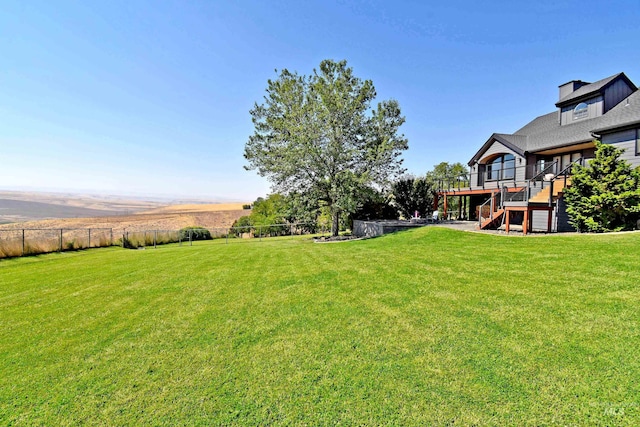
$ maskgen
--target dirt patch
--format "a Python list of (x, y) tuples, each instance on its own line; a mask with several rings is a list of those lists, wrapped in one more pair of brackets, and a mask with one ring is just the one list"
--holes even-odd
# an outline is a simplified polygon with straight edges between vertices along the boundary
[(335, 243), (351, 241), (359, 240), (363, 240), (368, 238), (370, 237), (347, 236), (321, 236), (323, 237), (318, 237), (314, 238), (314, 242), (317, 243)]

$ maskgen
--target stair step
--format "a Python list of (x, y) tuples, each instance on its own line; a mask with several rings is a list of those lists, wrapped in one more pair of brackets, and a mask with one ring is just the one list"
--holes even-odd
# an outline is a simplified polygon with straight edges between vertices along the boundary
[(505, 209), (499, 209), (493, 213), (493, 219), (488, 219), (484, 220), (479, 228), (484, 229), (495, 223), (496, 221), (500, 220), (505, 211), (503, 210)]
[[(565, 178), (563, 177), (561, 178), (556, 178), (554, 181), (553, 197), (557, 197), (567, 187), (571, 184), (571, 178), (569, 177)], [(548, 202), (549, 198), (550, 191), (550, 187), (546, 187), (543, 189), (533, 197), (529, 199), (529, 203), (543, 203)]]

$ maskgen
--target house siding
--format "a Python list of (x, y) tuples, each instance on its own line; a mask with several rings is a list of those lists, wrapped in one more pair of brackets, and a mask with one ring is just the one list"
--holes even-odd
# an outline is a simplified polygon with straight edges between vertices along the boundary
[[(561, 116), (560, 120), (561, 125), (565, 125), (580, 121), (594, 118), (600, 116), (604, 114), (604, 106), (605, 102), (603, 96), (598, 96), (591, 99), (584, 101), (578, 102), (569, 106), (561, 108)], [(581, 102), (585, 102), (588, 106), (588, 116), (582, 119), (576, 120), (573, 119), (573, 112), (576, 106)]]
[(553, 222), (555, 229), (554, 231), (561, 232), (572, 232), (576, 231), (574, 227), (570, 224), (570, 218), (566, 210), (567, 206), (563, 196), (557, 199), (556, 207), (554, 213), (554, 222)]
[[(547, 231), (547, 227), (548, 211), (531, 211), (532, 219), (532, 231)], [(552, 224), (555, 222), (553, 217)]]
[(630, 95), (633, 91), (625, 81), (620, 79), (605, 89), (604, 98), (604, 113), (605, 113), (622, 101), (624, 99)]
[[(552, 213), (552, 232), (573, 232), (577, 230), (570, 224), (570, 218), (566, 210), (566, 204), (563, 197), (557, 199), (556, 205)], [(548, 211), (532, 211), (532, 231), (539, 231), (546, 232), (547, 230)]]
[(604, 135), (603, 135), (601, 139), (603, 143), (610, 144), (624, 150), (621, 158), (629, 162), (634, 167), (640, 166), (640, 157), (637, 153), (638, 148), (638, 129), (631, 129), (623, 131)]

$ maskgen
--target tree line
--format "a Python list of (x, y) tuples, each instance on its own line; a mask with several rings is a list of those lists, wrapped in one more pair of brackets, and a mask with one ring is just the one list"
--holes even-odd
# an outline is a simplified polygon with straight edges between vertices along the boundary
[[(423, 218), (429, 216), (434, 209), (435, 194), (443, 181), (466, 174), (466, 169), (463, 164), (442, 162), (423, 176), (404, 175), (392, 182), (386, 191), (369, 187), (360, 192), (358, 198), (354, 200), (354, 209), (342, 211), (338, 218), (338, 231), (351, 229), (353, 220), (396, 219), (409, 219), (417, 215)], [(306, 231), (331, 230), (334, 224), (333, 212), (327, 203), (318, 202), (300, 193), (292, 192), (288, 194), (273, 193), (265, 197), (260, 197), (251, 204), (252, 211), (250, 215), (239, 218), (233, 225), (236, 234), (260, 229), (265, 234), (276, 235), (290, 233), (289, 224), (301, 224)], [(280, 223), (284, 226), (273, 226)]]

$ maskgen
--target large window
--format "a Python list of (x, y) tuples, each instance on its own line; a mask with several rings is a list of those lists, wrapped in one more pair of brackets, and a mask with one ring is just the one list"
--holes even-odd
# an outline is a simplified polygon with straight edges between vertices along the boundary
[(588, 106), (587, 104), (583, 102), (584, 103), (580, 103), (574, 108), (573, 113), (573, 119), (576, 120), (586, 118), (588, 117)]
[(487, 181), (496, 180), (500, 180), (515, 179), (515, 157), (511, 154), (505, 154), (495, 158), (494, 160), (487, 164)]

